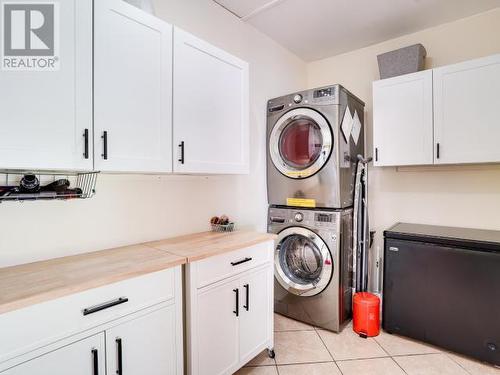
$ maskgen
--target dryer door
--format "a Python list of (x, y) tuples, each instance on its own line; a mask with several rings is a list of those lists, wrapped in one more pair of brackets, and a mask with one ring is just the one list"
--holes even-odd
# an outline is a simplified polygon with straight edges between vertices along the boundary
[(319, 171), (327, 161), (332, 151), (333, 139), (331, 129), (327, 121), (320, 113), (308, 108), (297, 108), (286, 113), (278, 119), (270, 134), (269, 145), (270, 156), (276, 168), (283, 174), (288, 177), (297, 179), (310, 177)]
[(303, 296), (312, 296), (321, 293), (328, 285), (331, 279), (333, 272), (333, 264), (332, 257), (328, 248), (324, 241), (315, 233), (310, 230), (300, 227), (289, 227), (278, 234), (278, 244), (275, 251), (275, 277), (282, 287), (292, 294)]

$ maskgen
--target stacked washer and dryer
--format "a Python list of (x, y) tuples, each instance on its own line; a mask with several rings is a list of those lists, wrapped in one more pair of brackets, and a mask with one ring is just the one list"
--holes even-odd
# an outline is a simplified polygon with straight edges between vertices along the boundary
[(268, 213), (268, 232), (277, 234), (275, 254), (275, 312), (319, 327), (338, 332), (351, 317), (354, 270), (356, 266), (353, 255), (353, 247), (359, 242), (353, 238), (353, 233), (362, 231), (365, 218), (360, 218), (364, 211), (359, 204), (363, 199), (365, 191), (358, 177), (358, 155), (364, 156), (364, 103), (340, 85), (303, 91), (268, 101), (267, 123), (268, 147), (267, 179), (269, 208)]

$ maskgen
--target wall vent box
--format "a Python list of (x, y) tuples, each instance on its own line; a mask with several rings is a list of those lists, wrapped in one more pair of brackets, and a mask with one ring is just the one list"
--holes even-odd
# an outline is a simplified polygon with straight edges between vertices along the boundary
[(426, 51), (422, 44), (417, 44), (406, 47), (378, 55), (377, 57), (379, 68), (380, 78), (384, 79), (406, 74), (413, 73), (424, 70)]

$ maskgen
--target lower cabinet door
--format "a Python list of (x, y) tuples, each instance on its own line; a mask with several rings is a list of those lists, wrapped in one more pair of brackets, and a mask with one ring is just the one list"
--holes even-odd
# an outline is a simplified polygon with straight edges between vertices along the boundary
[(151, 375), (165, 375), (176, 374), (177, 362), (177, 350), (183, 350), (176, 347), (175, 312), (175, 306), (169, 306), (106, 330), (107, 368), (107, 374), (128, 375), (144, 374)]
[(272, 331), (271, 326), (271, 320), (273, 316), (272, 279), (272, 270), (269, 266), (265, 268), (241, 277), (240, 282), (240, 289), (242, 293), (241, 303), (240, 326), (240, 333), (239, 337), (240, 343), (240, 360), (245, 361), (249, 360), (256, 354), (255, 351), (260, 348), (271, 339), (270, 335)]
[(0, 373), (3, 375), (98, 375), (105, 375), (104, 332), (71, 344), (5, 371)]
[(198, 329), (192, 338), (193, 346), (197, 348), (191, 359), (193, 366), (191, 373), (196, 374), (217, 375), (229, 373), (239, 362), (238, 339), (238, 316), (243, 313), (239, 305), (242, 297), (242, 292), (239, 288), (239, 279), (231, 281), (224, 281), (214, 286), (208, 286), (199, 291), (197, 311), (194, 319), (198, 319), (195, 324)]

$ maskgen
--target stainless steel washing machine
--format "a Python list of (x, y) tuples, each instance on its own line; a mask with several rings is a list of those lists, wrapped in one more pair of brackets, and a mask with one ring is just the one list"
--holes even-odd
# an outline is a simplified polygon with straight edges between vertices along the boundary
[(270, 206), (268, 214), (268, 232), (277, 234), (275, 253), (275, 312), (328, 330), (339, 332), (351, 316), (352, 282), (352, 243), (352, 209), (336, 210), (296, 209)]
[(357, 155), (364, 155), (364, 103), (340, 85), (334, 85), (300, 92), (269, 100), (267, 111), (267, 167), (268, 201), (270, 205), (321, 207), (330, 208), (345, 208), (353, 205), (353, 194)]

